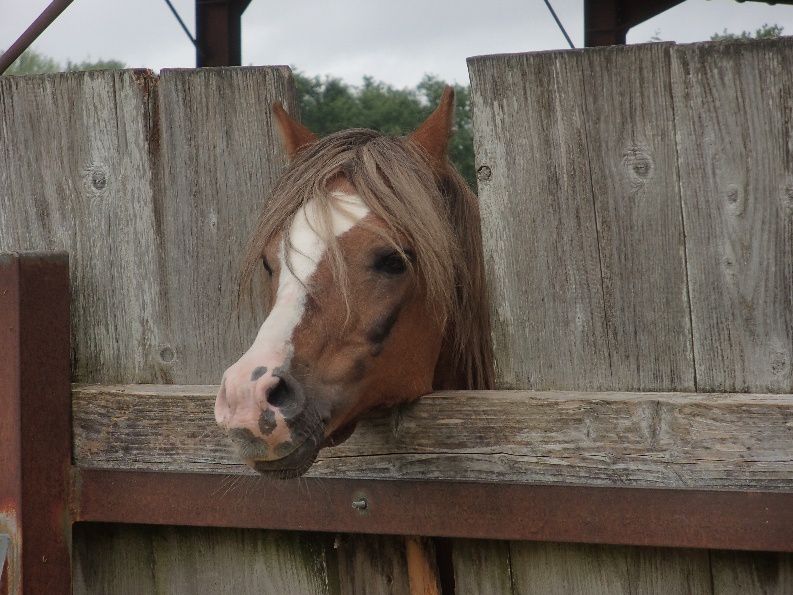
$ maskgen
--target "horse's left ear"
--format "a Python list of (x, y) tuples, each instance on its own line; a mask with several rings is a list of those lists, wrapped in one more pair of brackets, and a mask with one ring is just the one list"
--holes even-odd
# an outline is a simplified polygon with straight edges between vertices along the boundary
[(289, 159), (291, 161), (301, 149), (317, 141), (317, 136), (306, 127), (291, 117), (286, 111), (280, 102), (273, 103), (273, 111), (279, 131), (281, 137)]
[(452, 134), (454, 118), (454, 89), (450, 86), (445, 86), (439, 105), (431, 115), (409, 136), (410, 140), (422, 147), (436, 163), (442, 163), (446, 155), (449, 140)]

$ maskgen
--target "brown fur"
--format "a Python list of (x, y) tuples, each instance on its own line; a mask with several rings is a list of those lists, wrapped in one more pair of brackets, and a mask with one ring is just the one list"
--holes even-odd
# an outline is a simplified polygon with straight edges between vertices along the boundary
[(435, 388), (487, 389), (493, 386), (492, 353), (481, 243), (478, 201), (461, 177), (447, 161), (435, 168), (423, 147), (407, 139), (387, 137), (370, 130), (354, 129), (333, 134), (303, 148), (280, 180), (266, 204), (256, 232), (249, 246), (243, 265), (243, 284), (249, 286), (267, 245), (289, 228), (295, 212), (310, 199), (317, 198), (327, 218), (320, 231), (329, 241), (329, 262), (335, 278), (342, 287), (347, 286), (344, 261), (338, 242), (329, 231), (330, 183), (342, 173), (381, 223), (377, 232), (395, 247), (399, 247), (398, 238), (405, 238), (417, 256), (415, 274), (435, 317), (444, 329), (444, 348), (435, 376)]

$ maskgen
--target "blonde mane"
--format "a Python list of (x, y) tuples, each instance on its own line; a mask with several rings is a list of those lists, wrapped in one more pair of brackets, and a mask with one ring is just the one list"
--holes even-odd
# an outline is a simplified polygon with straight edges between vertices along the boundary
[(333, 272), (343, 288), (345, 279), (344, 262), (334, 235), (330, 231), (330, 182), (341, 173), (348, 179), (370, 210), (386, 223), (386, 231), (381, 233), (395, 248), (400, 249), (400, 238), (408, 241), (416, 256), (415, 273), (434, 312), (444, 324), (444, 345), (435, 378), (443, 377), (443, 385), (433, 388), (489, 389), (493, 387), (493, 359), (489, 321), (489, 312), (482, 249), (478, 201), (458, 172), (448, 162), (438, 171), (420, 147), (405, 138), (394, 138), (366, 129), (351, 129), (329, 135), (310, 145), (298, 154), (267, 200), (257, 228), (244, 257), (241, 287), (250, 289), (265, 248), (279, 233), (286, 234), (298, 209), (312, 199), (317, 200), (321, 217), (319, 233), (327, 239)]

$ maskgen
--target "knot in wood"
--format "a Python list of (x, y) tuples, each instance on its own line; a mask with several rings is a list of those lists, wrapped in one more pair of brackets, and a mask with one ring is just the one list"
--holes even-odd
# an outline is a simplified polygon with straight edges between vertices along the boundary
[(94, 188), (98, 190), (102, 190), (106, 187), (107, 183), (107, 178), (105, 172), (101, 171), (93, 171), (91, 175), (91, 182)]
[(477, 179), (481, 181), (487, 181), (491, 179), (492, 173), (491, 168), (486, 165), (481, 165), (477, 170)]
[(626, 148), (623, 153), (622, 162), (632, 186), (635, 191), (644, 186), (649, 179), (651, 179), (654, 172), (654, 161), (648, 150), (640, 146), (634, 145)]
[(725, 190), (724, 198), (728, 208), (733, 215), (738, 216), (742, 215), (745, 205), (745, 200), (740, 188), (737, 184), (728, 184)]
[(786, 377), (789, 370), (789, 362), (788, 355), (781, 351), (776, 351), (771, 354), (770, 363), (770, 370), (773, 375), (781, 377)]
[(83, 171), (84, 184), (87, 192), (92, 195), (102, 195), (106, 190), (109, 183), (109, 173), (107, 167), (101, 163), (91, 163)]
[(784, 187), (781, 198), (783, 208), (788, 215), (793, 215), (793, 182), (790, 182)]
[(162, 363), (169, 364), (173, 362), (175, 358), (175, 352), (171, 347), (166, 345), (161, 348), (159, 352), (159, 357)]

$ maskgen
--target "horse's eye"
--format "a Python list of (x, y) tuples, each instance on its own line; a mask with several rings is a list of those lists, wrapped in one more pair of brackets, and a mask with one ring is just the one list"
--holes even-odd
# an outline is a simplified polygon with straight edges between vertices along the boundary
[(407, 268), (407, 264), (404, 257), (395, 251), (380, 255), (376, 258), (373, 266), (374, 270), (380, 273), (391, 275), (400, 275), (406, 272)]
[(272, 277), (273, 273), (273, 272), (270, 266), (265, 257), (262, 257), (262, 264), (265, 270), (270, 277)]

